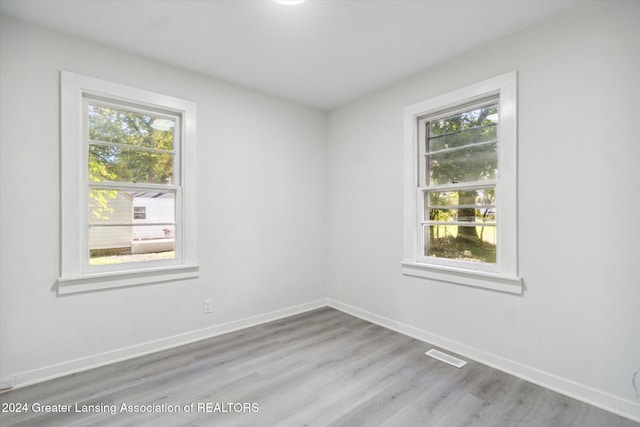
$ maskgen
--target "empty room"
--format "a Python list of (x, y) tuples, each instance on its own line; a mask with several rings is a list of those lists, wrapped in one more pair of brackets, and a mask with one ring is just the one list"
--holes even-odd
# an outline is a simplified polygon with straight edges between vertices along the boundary
[(634, 268), (640, 253), (640, 1), (630, 0), (305, 0), (0, 0), (0, 425), (5, 426), (588, 426), (640, 426), (640, 278)]

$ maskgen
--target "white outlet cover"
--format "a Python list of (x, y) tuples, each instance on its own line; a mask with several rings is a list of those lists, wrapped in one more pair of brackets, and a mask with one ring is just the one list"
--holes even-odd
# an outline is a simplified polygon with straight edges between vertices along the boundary
[(204, 312), (205, 314), (212, 313), (213, 309), (213, 305), (212, 300), (208, 299), (204, 301)]

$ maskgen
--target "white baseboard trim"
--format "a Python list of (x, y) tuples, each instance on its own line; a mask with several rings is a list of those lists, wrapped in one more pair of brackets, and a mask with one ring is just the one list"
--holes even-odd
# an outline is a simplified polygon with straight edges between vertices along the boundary
[(125, 360), (199, 341), (276, 320), (327, 306), (327, 299), (321, 299), (311, 302), (273, 311), (266, 313), (209, 327), (140, 344), (65, 362), (7, 376), (7, 378), (15, 378), (15, 384), (11, 389), (1, 390), (5, 392), (68, 375), (92, 369)]
[(640, 423), (640, 403), (623, 399), (575, 382), (498, 356), (414, 327), (329, 298), (327, 302), (328, 306), (360, 318), (427, 343), (432, 344), (530, 382), (591, 405)]

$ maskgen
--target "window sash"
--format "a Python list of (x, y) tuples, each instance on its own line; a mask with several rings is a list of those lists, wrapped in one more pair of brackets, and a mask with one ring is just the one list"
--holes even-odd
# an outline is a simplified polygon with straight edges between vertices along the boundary
[[(161, 109), (125, 101), (121, 101), (87, 93), (83, 93), (82, 98), (82, 124), (83, 146), (82, 158), (84, 159), (86, 167), (83, 172), (83, 181), (89, 181), (88, 176), (89, 146), (93, 145), (98, 146), (114, 146), (124, 149), (161, 153), (173, 155), (173, 185), (178, 186), (182, 185), (183, 178), (182, 167), (182, 151), (183, 123), (183, 115), (179, 113), (167, 111)], [(175, 126), (173, 134), (173, 138), (172, 150), (165, 150), (104, 141), (94, 141), (89, 139), (88, 108), (89, 104), (95, 104), (106, 107), (141, 114), (151, 114), (159, 118), (163, 118), (175, 121)], [(155, 185), (152, 183), (136, 183), (136, 185)], [(114, 181), (99, 181), (101, 185), (109, 182), (118, 183)], [(131, 183), (119, 183), (128, 185)]]
[[(90, 224), (88, 220), (88, 196), (85, 205), (85, 216), (87, 219), (83, 241), (81, 242), (82, 264), (83, 272), (87, 274), (114, 271), (123, 271), (150, 267), (154, 267), (180, 265), (184, 263), (184, 255), (183, 251), (184, 239), (184, 233), (182, 209), (182, 188), (178, 187), (174, 191), (175, 196), (174, 200), (175, 218), (174, 222), (142, 223), (137, 223), (133, 222), (133, 213), (131, 222), (101, 224), (101, 223)], [(90, 241), (89, 230), (93, 228), (126, 226), (130, 227), (143, 226), (147, 225), (165, 225), (174, 227), (175, 253), (174, 258), (163, 260), (142, 261), (134, 262), (126, 262), (109, 265), (90, 265)], [(114, 186), (110, 188), (132, 191), (139, 191), (148, 187), (132, 187), (134, 186), (120, 187)]]
[[(480, 227), (490, 227), (495, 229), (496, 234), (501, 233), (497, 217), (495, 222), (486, 223), (478, 222), (466, 222), (460, 221), (444, 222), (432, 221), (425, 217), (425, 212), (427, 207), (424, 195), (434, 190), (429, 188), (418, 188), (416, 192), (416, 206), (417, 210), (415, 230), (415, 242), (416, 246), (415, 251), (417, 262), (443, 266), (469, 269), (486, 272), (495, 272), (499, 271), (499, 255), (496, 256), (496, 263), (488, 263), (477, 261), (467, 261), (456, 259), (445, 258), (428, 255), (429, 251), (423, 230), (424, 226), (451, 226)], [(484, 185), (477, 187), (472, 187), (468, 185), (453, 185), (451, 186), (439, 186), (439, 190), (452, 188), (469, 190), (474, 189), (489, 188), (492, 186)], [(501, 249), (497, 243), (496, 250), (498, 254)]]
[[(483, 97), (479, 100), (471, 101), (450, 109), (439, 110), (435, 113), (420, 116), (416, 118), (417, 135), (418, 160), (417, 169), (418, 181), (417, 185), (420, 187), (434, 187), (434, 185), (429, 185), (427, 178), (429, 174), (429, 157), (437, 154), (450, 152), (488, 145), (495, 143), (499, 146), (498, 137), (489, 141), (484, 141), (445, 149), (429, 151), (429, 144), (428, 123), (434, 121), (469, 111), (489, 106), (497, 103), (500, 110), (500, 96), (495, 94)], [(479, 127), (477, 126), (463, 130), (466, 131)], [(444, 134), (434, 137), (438, 138), (446, 135)], [(491, 181), (497, 182), (497, 179)], [(451, 134), (457, 133), (453, 131)], [(498, 161), (498, 169), (500, 165)], [(472, 184), (467, 182), (464, 184)]]

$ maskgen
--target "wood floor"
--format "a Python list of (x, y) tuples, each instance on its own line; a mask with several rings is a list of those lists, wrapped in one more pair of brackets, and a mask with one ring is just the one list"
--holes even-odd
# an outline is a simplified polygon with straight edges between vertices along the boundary
[(371, 426), (441, 426), (445, 427), (468, 426), (596, 426), (601, 427), (634, 426), (638, 424), (472, 361), (460, 370), (423, 354), (432, 346), (329, 308), (310, 312), (199, 342), (5, 393), (0, 396), (0, 405), (27, 403), (28, 413), (0, 413), (0, 426)]

